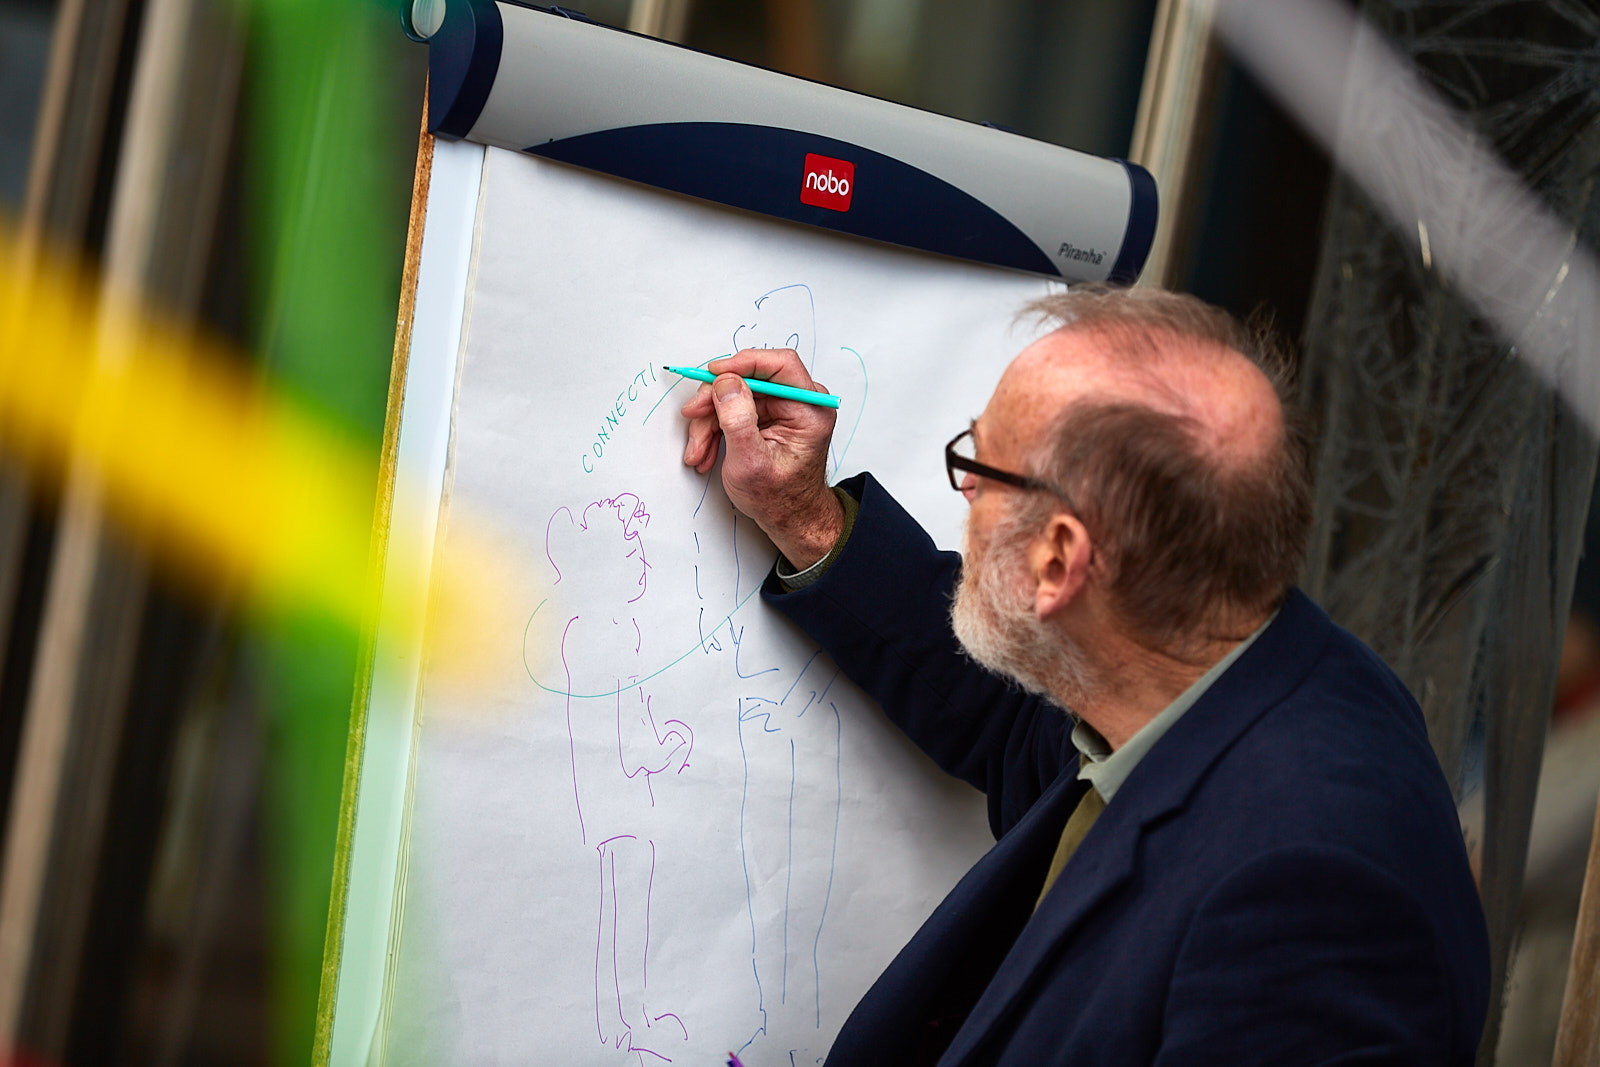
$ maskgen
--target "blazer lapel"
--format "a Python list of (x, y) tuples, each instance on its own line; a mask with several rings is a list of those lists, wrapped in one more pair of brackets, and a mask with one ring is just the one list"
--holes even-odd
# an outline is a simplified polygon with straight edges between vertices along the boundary
[(1258, 718), (1297, 687), (1320, 656), (1333, 627), (1325, 613), (1297, 589), (1292, 591), (1273, 623), (1239, 659), (1141, 760), (1074, 854), (1066, 870), (1027, 925), (940, 1062), (949, 1065), (964, 1063), (1003, 1025), (1020, 998), (1102, 900), (1125, 885), (1132, 876), (1143, 826), (1183, 805), (1206, 771)]
[(1020, 934), (1017, 941), (939, 1063), (952, 1065), (963, 1063), (1003, 1024), (1023, 992), (1103, 899), (1123, 886), (1132, 876), (1139, 826), (1119, 827), (1107, 823), (1129, 821), (1112, 815), (1118, 805), (1114, 802), (1103, 813), (1072, 858), (1067, 869)]

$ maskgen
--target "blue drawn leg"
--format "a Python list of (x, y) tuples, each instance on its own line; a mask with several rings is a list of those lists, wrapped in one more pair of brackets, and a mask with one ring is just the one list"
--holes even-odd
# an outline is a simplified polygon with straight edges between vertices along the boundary
[(786, 910), (788, 1002), (796, 1027), (808, 1030), (821, 1028), (821, 993), (826, 976), (821, 969), (821, 948), (827, 935), (827, 918), (836, 863), (842, 789), (841, 768), (841, 719), (836, 705), (829, 700), (812, 705), (791, 732), (795, 747), (794, 804), (790, 822), (789, 847), (796, 859), (790, 870), (789, 904)]
[(821, 1028), (822, 975), (819, 964), (835, 864), (842, 785), (840, 775), (840, 719), (836, 705), (825, 699), (827, 686), (791, 691), (792, 704), (749, 696), (740, 700), (739, 733), (744, 770), (740, 828), (751, 935), (751, 959), (759, 1016), (751, 1041), (764, 1034), (798, 1036)]
[(770, 1015), (768, 987), (763, 975), (777, 972), (771, 942), (771, 886), (778, 873), (778, 864), (770, 854), (769, 835), (757, 829), (769, 824), (772, 816), (767, 755), (773, 744), (771, 735), (777, 732), (771, 724), (775, 701), (752, 697), (739, 699), (737, 725), (743, 770), (740, 815), (740, 843), (750, 929), (750, 964), (755, 993), (756, 1019), (749, 1038), (737, 1051), (743, 1053), (752, 1043), (767, 1033)]

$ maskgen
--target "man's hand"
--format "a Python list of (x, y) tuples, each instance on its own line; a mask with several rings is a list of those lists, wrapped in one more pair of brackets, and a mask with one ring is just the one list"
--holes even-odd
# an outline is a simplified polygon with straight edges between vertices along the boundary
[(778, 398), (754, 396), (741, 378), (749, 377), (817, 391), (827, 391), (812, 379), (793, 350), (748, 349), (709, 364), (707, 369), (719, 377), (712, 384), (703, 384), (681, 411), (690, 420), (683, 462), (704, 475), (715, 465), (721, 440), (728, 444), (721, 477), (728, 496), (736, 508), (757, 523), (791, 564), (802, 570), (826, 555), (840, 536), (844, 510), (826, 483), (827, 455), (836, 414), (830, 409)]

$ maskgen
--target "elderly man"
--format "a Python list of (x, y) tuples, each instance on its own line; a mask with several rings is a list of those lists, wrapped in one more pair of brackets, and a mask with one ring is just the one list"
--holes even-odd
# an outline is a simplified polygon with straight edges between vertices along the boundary
[(857, 1006), (835, 1043), (828, 1064), (1470, 1064), (1488, 1002), (1487, 935), (1449, 794), (1415, 703), (1385, 664), (1293, 587), (1310, 521), (1303, 431), (1271, 349), (1220, 311), (1178, 294), (1086, 288), (1037, 305), (1059, 327), (1015, 358), (980, 417), (946, 449), (951, 482), (970, 501), (964, 559), (942, 552), (869, 474), (828, 489), (823, 476), (832, 412), (752, 395), (738, 374), (817, 388), (792, 352), (745, 351), (710, 366), (720, 376), (691, 400), (684, 462), (706, 473), (726, 441), (722, 478), (731, 501), (764, 528), (782, 555), (763, 592), (768, 602), (806, 629), (940, 766), (984, 791), (997, 844), (955, 888)]

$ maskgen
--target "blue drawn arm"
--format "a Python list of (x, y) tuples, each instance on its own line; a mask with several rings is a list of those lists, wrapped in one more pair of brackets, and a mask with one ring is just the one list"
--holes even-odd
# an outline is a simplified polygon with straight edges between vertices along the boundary
[(762, 596), (806, 631), (941, 768), (987, 793), (991, 828), (997, 837), (1017, 821), (1061, 771), (1076, 766), (1076, 752), (1070, 742), (1071, 722), (1064, 713), (980, 667), (964, 655), (951, 630), (947, 613), (961, 563), (958, 554), (938, 551), (926, 533), (868, 473), (841, 483), (862, 503), (855, 526), (840, 556), (817, 583), (792, 593), (783, 593), (774, 575), (769, 575)]

